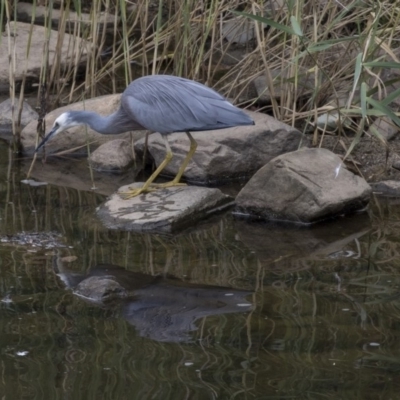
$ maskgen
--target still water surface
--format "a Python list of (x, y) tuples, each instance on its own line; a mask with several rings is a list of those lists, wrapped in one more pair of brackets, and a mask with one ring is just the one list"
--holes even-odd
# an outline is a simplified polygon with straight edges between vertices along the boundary
[[(374, 201), (368, 213), (338, 220), (309, 229), (298, 229), (233, 220), (229, 212), (173, 237), (106, 230), (96, 218), (95, 208), (105, 200), (104, 194), (68, 188), (61, 177), (58, 184), (36, 187), (21, 184), (30, 162), (9, 161), (11, 155), (6, 144), (0, 143), (0, 237), (0, 391), (1, 399), (361, 399), (400, 399), (400, 261), (399, 257), (400, 205), (386, 199)], [(101, 306), (87, 302), (70, 289), (85, 276), (114, 274), (135, 289), (136, 297), (124, 303)], [(37, 244), (35, 232), (51, 233), (48, 240)], [(109, 178), (117, 185), (120, 178)]]

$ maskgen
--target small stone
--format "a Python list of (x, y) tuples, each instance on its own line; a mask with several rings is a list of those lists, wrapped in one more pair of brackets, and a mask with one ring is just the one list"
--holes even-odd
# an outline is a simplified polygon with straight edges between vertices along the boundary
[(399, 170), (400, 170), (400, 157), (398, 157), (397, 154), (394, 158), (393, 162), (392, 163), (392, 168)]
[(378, 117), (373, 123), (368, 132), (370, 135), (374, 135), (375, 131), (379, 133), (383, 138), (387, 140), (391, 140), (399, 132), (399, 128), (397, 126), (389, 117), (385, 116), (381, 117)]
[(130, 166), (134, 159), (132, 151), (132, 148), (127, 140), (120, 139), (116, 139), (106, 143), (100, 146), (93, 152), (89, 158), (89, 161), (93, 168), (102, 171), (123, 171)]

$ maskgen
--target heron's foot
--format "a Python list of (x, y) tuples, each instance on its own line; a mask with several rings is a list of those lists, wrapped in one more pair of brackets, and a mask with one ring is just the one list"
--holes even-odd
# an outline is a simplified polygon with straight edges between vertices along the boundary
[(146, 187), (144, 186), (140, 188), (129, 188), (127, 191), (118, 193), (122, 199), (126, 200), (137, 196), (141, 194), (152, 192), (153, 192), (159, 189), (177, 186), (186, 186), (186, 184), (184, 183), (180, 183), (180, 182), (176, 180), (171, 180), (173, 181), (162, 183), (152, 183)]
[(173, 180), (168, 182), (162, 183), (152, 183), (151, 186), (157, 188), (166, 188), (176, 186), (187, 186), (187, 184), (185, 183), (180, 183), (179, 181)]
[(126, 200), (137, 196), (141, 194), (152, 192), (158, 189), (156, 188), (145, 188), (141, 187), (141, 188), (130, 188), (126, 191), (122, 192), (118, 192), (118, 193), (122, 199)]

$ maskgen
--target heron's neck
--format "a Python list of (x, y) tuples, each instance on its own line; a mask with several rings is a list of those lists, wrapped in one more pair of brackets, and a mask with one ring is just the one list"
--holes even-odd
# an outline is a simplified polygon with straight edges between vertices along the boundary
[(133, 130), (138, 130), (145, 129), (135, 121), (129, 118), (120, 109), (110, 115), (106, 116), (102, 116), (94, 112), (88, 111), (79, 111), (79, 116), (82, 123), (86, 124), (91, 128), (97, 132), (104, 134), (118, 134), (126, 132)]

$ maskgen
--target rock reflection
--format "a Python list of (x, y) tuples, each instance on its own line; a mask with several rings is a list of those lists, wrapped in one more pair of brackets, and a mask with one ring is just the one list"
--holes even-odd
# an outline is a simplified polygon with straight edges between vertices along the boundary
[(217, 286), (195, 284), (182, 281), (172, 276), (155, 276), (129, 271), (114, 265), (100, 264), (92, 268), (87, 276), (78, 275), (63, 268), (58, 274), (67, 287), (74, 289), (74, 293), (93, 303), (103, 307), (118, 307), (122, 315), (129, 323), (135, 327), (139, 335), (158, 341), (167, 342), (191, 342), (190, 332), (197, 330), (196, 322), (200, 319), (210, 316), (250, 311), (254, 306), (245, 299), (252, 292)]
[[(371, 227), (370, 220), (367, 214), (360, 214), (321, 223), (308, 227), (285, 226), (281, 224), (249, 222), (242, 220), (237, 220), (235, 224), (238, 234), (238, 239), (244, 243), (250, 250), (254, 251), (261, 262), (270, 264), (275, 262), (275, 266), (279, 266), (280, 261), (284, 261), (286, 270), (288, 260), (297, 260), (300, 258), (310, 258), (315, 259), (326, 258), (335, 253), (342, 251), (346, 245), (368, 233)], [(358, 257), (355, 253), (353, 257)]]
[[(86, 158), (78, 158), (62, 159), (50, 157), (45, 163), (35, 163), (30, 176), (37, 181), (42, 182), (46, 182), (51, 185), (75, 189), (83, 191), (89, 191), (93, 189), (93, 183), (96, 188), (96, 193), (108, 196), (115, 192), (119, 187), (131, 183), (134, 179), (134, 175), (138, 174), (138, 169), (131, 168), (125, 174), (99, 172), (94, 169), (93, 176), (94, 181), (91, 180), (91, 176), (88, 170)], [(29, 171), (31, 161), (22, 162), (22, 167), (25, 173)]]

